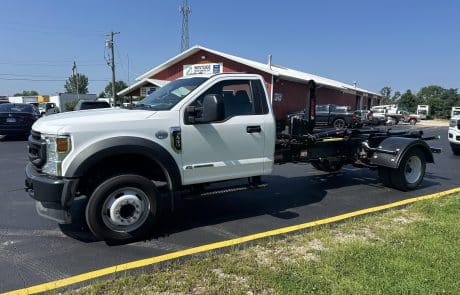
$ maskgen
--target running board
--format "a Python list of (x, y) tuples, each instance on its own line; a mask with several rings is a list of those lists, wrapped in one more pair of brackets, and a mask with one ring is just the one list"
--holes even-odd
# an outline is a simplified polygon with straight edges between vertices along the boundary
[(197, 194), (184, 194), (184, 199), (193, 199), (203, 197), (203, 198), (210, 197), (223, 194), (240, 192), (249, 190), (265, 188), (268, 187), (268, 183), (260, 182), (262, 183), (254, 184), (250, 184), (239, 186), (235, 186), (218, 189), (205, 191), (201, 193)]

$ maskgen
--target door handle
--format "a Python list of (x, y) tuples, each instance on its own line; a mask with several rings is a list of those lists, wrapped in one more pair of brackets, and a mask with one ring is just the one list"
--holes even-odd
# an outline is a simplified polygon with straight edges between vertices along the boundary
[(247, 126), (246, 131), (247, 129), (247, 133), (260, 133), (261, 131), (261, 126), (259, 125), (255, 126)]

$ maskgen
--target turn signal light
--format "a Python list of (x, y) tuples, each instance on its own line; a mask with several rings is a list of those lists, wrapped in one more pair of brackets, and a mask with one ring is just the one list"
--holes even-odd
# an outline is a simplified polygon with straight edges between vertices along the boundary
[(60, 137), (56, 138), (56, 146), (57, 152), (67, 152), (69, 149), (69, 138), (63, 137)]

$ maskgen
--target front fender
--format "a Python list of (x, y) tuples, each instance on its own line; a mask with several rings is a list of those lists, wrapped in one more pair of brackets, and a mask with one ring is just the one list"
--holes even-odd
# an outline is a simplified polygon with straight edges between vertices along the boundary
[[(423, 140), (416, 138), (394, 137), (388, 137), (380, 143), (377, 149), (373, 154), (371, 158), (371, 164), (395, 169), (399, 167), (401, 161), (404, 156), (409, 150), (413, 148), (417, 148), (421, 149), (425, 156), (427, 163), (434, 163), (434, 158), (430, 148), (427, 143)], [(378, 149), (389, 151), (395, 151), (395, 154), (391, 154), (384, 152), (379, 152)]]
[(168, 178), (168, 183), (171, 189), (180, 187), (181, 183), (181, 178), (180, 171), (175, 160), (167, 150), (155, 142), (142, 138), (136, 137), (124, 136), (105, 139), (90, 146), (84, 149), (77, 154), (69, 165), (64, 176), (70, 178), (77, 178), (82, 176), (95, 163), (107, 157), (125, 154), (133, 154), (145, 156), (154, 161), (161, 167)]

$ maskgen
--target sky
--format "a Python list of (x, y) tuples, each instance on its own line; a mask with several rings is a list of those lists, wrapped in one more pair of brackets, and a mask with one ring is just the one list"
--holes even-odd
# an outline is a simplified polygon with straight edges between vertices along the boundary
[[(231, 54), (265, 63), (269, 54), (274, 55), (272, 63), (349, 83), (357, 82), (359, 87), (378, 92), (384, 85), (403, 92), (407, 89), (415, 91), (424, 86), (434, 84), (449, 88), (460, 88), (460, 1), (438, 0), (339, 1), (323, 0), (319, 1), (199, 0), (189, 0), (192, 10), (190, 17), (190, 45), (200, 45)], [(73, 60), (77, 63), (78, 72), (88, 76), (90, 93), (100, 93), (111, 79), (111, 72), (104, 59), (106, 34), (111, 31), (121, 32), (115, 38), (116, 44), (117, 80), (133, 83), (136, 77), (180, 53), (181, 27), (180, 0), (105, 1), (97, 0), (62, 1), (54, 0), (0, 0), (0, 95), (12, 95), (23, 90), (36, 90), (45, 95), (52, 95), (64, 91), (64, 81), (71, 75)]]

